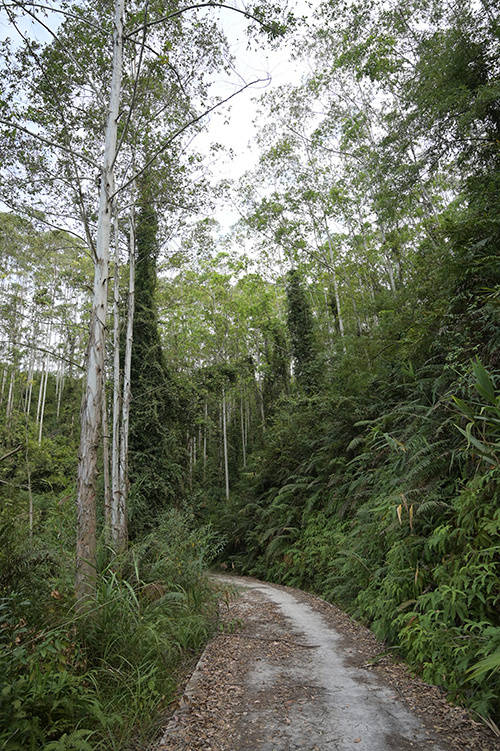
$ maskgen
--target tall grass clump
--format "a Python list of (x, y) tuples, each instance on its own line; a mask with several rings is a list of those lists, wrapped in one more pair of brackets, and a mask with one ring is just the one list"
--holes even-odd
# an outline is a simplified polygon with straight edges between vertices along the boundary
[[(103, 544), (100, 552), (95, 599), (83, 613), (75, 611), (69, 574), (63, 570), (56, 550), (39, 556), (41, 570), (31, 569), (31, 578), (25, 578), (26, 562), (33, 555), (12, 518), (4, 519), (2, 531), (9, 530), (10, 554), (2, 558), (2, 575), (9, 574), (9, 588), (3, 586), (0, 604), (0, 746), (7, 751), (92, 751), (125, 749), (130, 742), (146, 742), (175, 692), (180, 662), (203, 647), (214, 624), (216, 603), (203, 569), (217, 546), (210, 528), (194, 530), (187, 514), (171, 510), (161, 518), (157, 529), (139, 541), (117, 560)], [(43, 585), (37, 592), (37, 580)]]

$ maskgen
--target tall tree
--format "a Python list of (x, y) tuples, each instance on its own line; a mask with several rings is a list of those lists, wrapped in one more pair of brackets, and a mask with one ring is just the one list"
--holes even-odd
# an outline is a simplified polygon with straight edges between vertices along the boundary
[(178, 389), (167, 368), (159, 333), (157, 306), (155, 295), (157, 283), (157, 263), (159, 248), (157, 237), (158, 221), (153, 199), (151, 184), (153, 176), (142, 179), (136, 233), (136, 263), (135, 308), (131, 368), (130, 461), (131, 494), (130, 501), (130, 525), (133, 534), (153, 525), (158, 512), (178, 496), (183, 474), (182, 444), (177, 431), (180, 414), (179, 394)]
[(315, 334), (315, 328), (311, 308), (306, 296), (303, 282), (299, 272), (294, 268), (287, 274), (287, 298), (288, 304), (287, 321), (291, 342), (292, 354), (294, 358), (296, 381), (306, 392), (311, 393), (317, 388), (320, 376), (319, 369), (317, 340)]

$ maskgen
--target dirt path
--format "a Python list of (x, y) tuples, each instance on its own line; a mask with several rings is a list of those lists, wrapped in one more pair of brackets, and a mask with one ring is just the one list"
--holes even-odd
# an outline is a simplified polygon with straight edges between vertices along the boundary
[(224, 608), (223, 631), (210, 642), (189, 683), (180, 705), (172, 718), (158, 747), (158, 751), (345, 751), (350, 748), (365, 751), (405, 751), (412, 749), (492, 751), (499, 748), (498, 741), (488, 730), (473, 721), (465, 710), (449, 707), (440, 691), (411, 677), (407, 669), (387, 658), (373, 662), (382, 648), (373, 635), (338, 609), (306, 593), (239, 577), (217, 577), (241, 588), (242, 595)]

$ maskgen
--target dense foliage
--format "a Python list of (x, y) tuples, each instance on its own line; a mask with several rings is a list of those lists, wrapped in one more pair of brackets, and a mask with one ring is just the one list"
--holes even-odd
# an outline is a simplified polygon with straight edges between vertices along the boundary
[(181, 429), (185, 424), (181, 384), (174, 381), (167, 367), (159, 333), (155, 294), (157, 281), (158, 231), (157, 219), (149, 191), (144, 191), (137, 222), (135, 311), (133, 337), (131, 381), (132, 394), (130, 436), (130, 477), (132, 485), (132, 495), (129, 505), (129, 527), (133, 536), (155, 525), (157, 516), (166, 505), (170, 505), (180, 496), (183, 483), (183, 468), (185, 453)]
[(497, 717), (499, 709), (499, 442), (499, 215), (498, 22), (490, 5), (486, 14), (468, 3), (413, 3), (410, 7), (396, 2), (379, 4), (320, 3), (318, 30), (303, 45), (318, 65), (302, 86), (269, 97), (274, 119), (265, 121), (261, 139), (263, 151), (259, 168), (244, 180), (240, 194), (247, 207), (245, 226), (266, 260), (273, 259), (282, 273), (276, 277), (275, 327), (287, 322), (286, 359), (292, 363), (292, 390), (279, 389), (266, 405), (261, 385), (281, 379), (269, 350), (269, 326), (260, 322), (253, 410), (254, 451), (244, 453), (245, 429), (238, 434), (240, 389), (236, 387), (231, 425), (239, 461), (228, 503), (212, 492), (208, 513), (229, 541), (224, 554), (243, 572), (310, 589), (338, 603), (368, 624), (431, 682), (441, 685), (485, 717)]
[[(180, 136), (216, 103), (209, 93), (209, 73), (232, 65), (210, 7), (164, 24), (162, 2), (128, 8), (117, 142), (101, 210), (96, 206), (95, 177), (105, 137), (106, 103), (101, 95), (111, 77), (110, 8), (98, 2), (65, 7), (59, 35), (38, 44), (19, 23), (45, 11), (3, 4), (7, 19), (21, 41), (0, 47), (5, 90), (0, 99), (1, 202), (12, 211), (0, 214), (0, 447), (0, 741), (7, 750), (122, 749), (145, 739), (173, 695), (177, 667), (203, 644), (213, 625), (217, 605), (203, 570), (217, 555), (245, 573), (315, 591), (366, 623), (417, 671), (489, 721), (498, 715), (500, 663), (500, 503), (500, 212), (500, 78), (497, 10), (491, 0), (385, 0), (371, 3), (318, 0), (303, 34), (294, 27), (293, 56), (309, 71), (299, 83), (273, 89), (261, 99), (258, 164), (235, 185), (217, 185), (217, 195), (230, 191), (242, 218), (226, 237), (210, 214), (207, 175)], [(93, 555), (78, 599), (73, 592), (75, 526)], [(114, 215), (116, 253), (98, 259), (95, 226)], [(99, 356), (80, 411), (89, 316)], [(91, 468), (77, 519), (73, 506), (76, 464), (91, 456)], [(89, 304), (92, 261), (104, 316), (114, 276), (113, 324)], [(286, 30), (255, 6), (253, 14), (272, 40)], [(114, 538), (126, 497), (131, 544), (127, 549), (127, 526)], [(93, 427), (78, 451), (79, 415)], [(131, 395), (125, 386), (129, 351)]]
[(145, 536), (118, 561), (110, 562), (109, 549), (101, 547), (95, 600), (91, 612), (75, 613), (70, 547), (74, 533), (73, 507), (66, 503), (46, 501), (46, 515), (37, 523), (35, 540), (27, 542), (22, 523), (7, 506), (0, 518), (2, 547), (0, 608), (2, 624), (0, 632), (0, 741), (6, 751), (34, 748), (50, 751), (123, 748), (133, 742), (145, 741), (156, 728), (160, 711), (164, 710), (176, 691), (176, 668), (189, 652), (196, 653), (213, 628), (217, 605), (202, 569), (216, 550), (210, 529), (194, 531), (188, 516), (172, 511), (159, 519), (155, 535)]

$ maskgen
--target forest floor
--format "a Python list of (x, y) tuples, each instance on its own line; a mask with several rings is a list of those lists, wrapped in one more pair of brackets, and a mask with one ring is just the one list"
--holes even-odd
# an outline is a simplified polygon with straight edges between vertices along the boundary
[(219, 576), (218, 580), (238, 587), (239, 596), (228, 599), (222, 607), (220, 631), (208, 644), (155, 751), (344, 751), (349, 748), (370, 751), (401, 751), (431, 749), (435, 751), (499, 751), (500, 740), (466, 710), (449, 705), (442, 691), (412, 676), (408, 667), (385, 654), (385, 648), (370, 631), (336, 607), (305, 592), (248, 578)]

